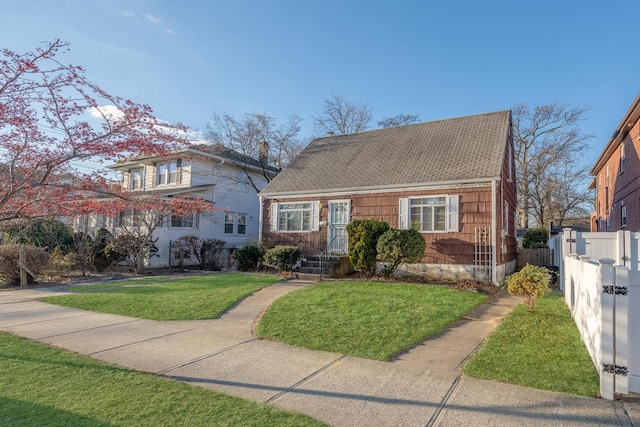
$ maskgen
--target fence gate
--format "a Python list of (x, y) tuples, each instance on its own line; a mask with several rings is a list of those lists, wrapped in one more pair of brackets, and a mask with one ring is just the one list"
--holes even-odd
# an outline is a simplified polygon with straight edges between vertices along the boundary
[(493, 247), (491, 243), (491, 227), (474, 227), (474, 277), (479, 280), (491, 280), (492, 276), (492, 257)]

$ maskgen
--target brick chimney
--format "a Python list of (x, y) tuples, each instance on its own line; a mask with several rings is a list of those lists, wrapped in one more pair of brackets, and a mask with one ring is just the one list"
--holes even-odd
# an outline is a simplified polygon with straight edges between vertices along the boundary
[(268, 165), (268, 160), (269, 144), (264, 140), (260, 140), (259, 143), (259, 159), (260, 163), (264, 166)]

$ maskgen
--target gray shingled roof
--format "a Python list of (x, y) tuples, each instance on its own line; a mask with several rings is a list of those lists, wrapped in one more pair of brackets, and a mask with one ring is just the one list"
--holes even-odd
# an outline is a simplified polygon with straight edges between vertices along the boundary
[[(250, 157), (231, 149), (218, 144), (195, 144), (189, 147), (199, 151), (215, 155), (219, 157), (225, 158), (242, 165), (246, 164), (247, 165), (259, 168), (263, 167), (260, 160)], [(278, 173), (279, 169), (267, 164), (266, 169), (274, 173)]]
[(390, 188), (398, 188), (447, 183), (473, 182), (482, 179), (499, 177), (503, 158), (510, 118), (510, 110), (495, 112), (336, 136), (313, 139), (304, 151), (264, 188), (261, 194), (270, 196)]

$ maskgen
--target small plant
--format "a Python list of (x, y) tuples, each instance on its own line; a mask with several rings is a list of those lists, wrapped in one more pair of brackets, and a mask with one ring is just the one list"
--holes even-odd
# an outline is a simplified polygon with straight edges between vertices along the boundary
[(259, 246), (253, 243), (250, 243), (234, 251), (232, 256), (234, 260), (238, 261), (238, 270), (242, 271), (255, 270), (262, 258), (263, 254)]
[(276, 246), (266, 251), (264, 258), (265, 264), (273, 267), (280, 272), (291, 271), (297, 262), (300, 256), (300, 252), (296, 246)]
[(512, 295), (524, 295), (528, 311), (532, 313), (537, 298), (541, 297), (548, 290), (551, 276), (546, 268), (528, 264), (517, 272), (508, 277), (507, 282), (507, 290)]
[(391, 277), (396, 271), (401, 263), (414, 263), (419, 261), (424, 255), (426, 247), (426, 243), (420, 232), (414, 229), (406, 230), (402, 230), (390, 229), (381, 235), (377, 244), (377, 249), (380, 259), (388, 264), (382, 270), (384, 277)]
[(382, 234), (390, 229), (388, 223), (371, 219), (369, 220), (354, 220), (347, 226), (347, 230), (349, 241), (349, 255), (351, 263), (355, 270), (363, 273), (369, 276), (373, 276), (376, 272), (377, 256), (377, 243), (379, 238)]
[(547, 248), (547, 243), (549, 238), (549, 234), (547, 229), (542, 227), (527, 230), (523, 236), (522, 244), (524, 249)]

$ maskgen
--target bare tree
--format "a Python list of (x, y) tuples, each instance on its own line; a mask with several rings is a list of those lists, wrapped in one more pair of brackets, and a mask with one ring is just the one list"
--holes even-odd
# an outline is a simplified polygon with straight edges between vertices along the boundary
[(392, 117), (387, 117), (382, 119), (377, 122), (378, 127), (382, 128), (386, 128), (399, 126), (416, 123), (420, 120), (418, 115), (399, 114)]
[(236, 118), (226, 113), (220, 114), (214, 113), (206, 127), (205, 136), (213, 143), (241, 154), (245, 158), (239, 159), (243, 164), (249, 178), (249, 184), (259, 191), (258, 187), (250, 180), (249, 168), (258, 160), (262, 173), (267, 182), (271, 181), (279, 169), (285, 166), (302, 151), (305, 145), (299, 136), (301, 119), (295, 115), (290, 116), (285, 123), (278, 124), (276, 118), (270, 116), (265, 113), (257, 114), (246, 114), (240, 118)]
[(586, 184), (588, 176), (588, 165), (584, 160), (583, 152), (588, 148), (588, 141), (593, 136), (582, 133), (579, 126), (589, 108), (584, 107), (572, 108), (568, 104), (556, 102), (538, 105), (531, 111), (526, 103), (517, 105), (512, 109), (517, 180), (519, 226), (529, 228), (529, 218), (533, 217), (537, 226), (548, 226), (551, 221), (561, 224), (562, 220), (569, 214), (583, 214), (585, 207), (584, 203), (590, 199)]
[(313, 116), (315, 130), (320, 133), (345, 134), (363, 131), (368, 129), (372, 116), (372, 108), (366, 104), (362, 104), (345, 100), (341, 95), (334, 93), (328, 98), (324, 99), (322, 112)]

